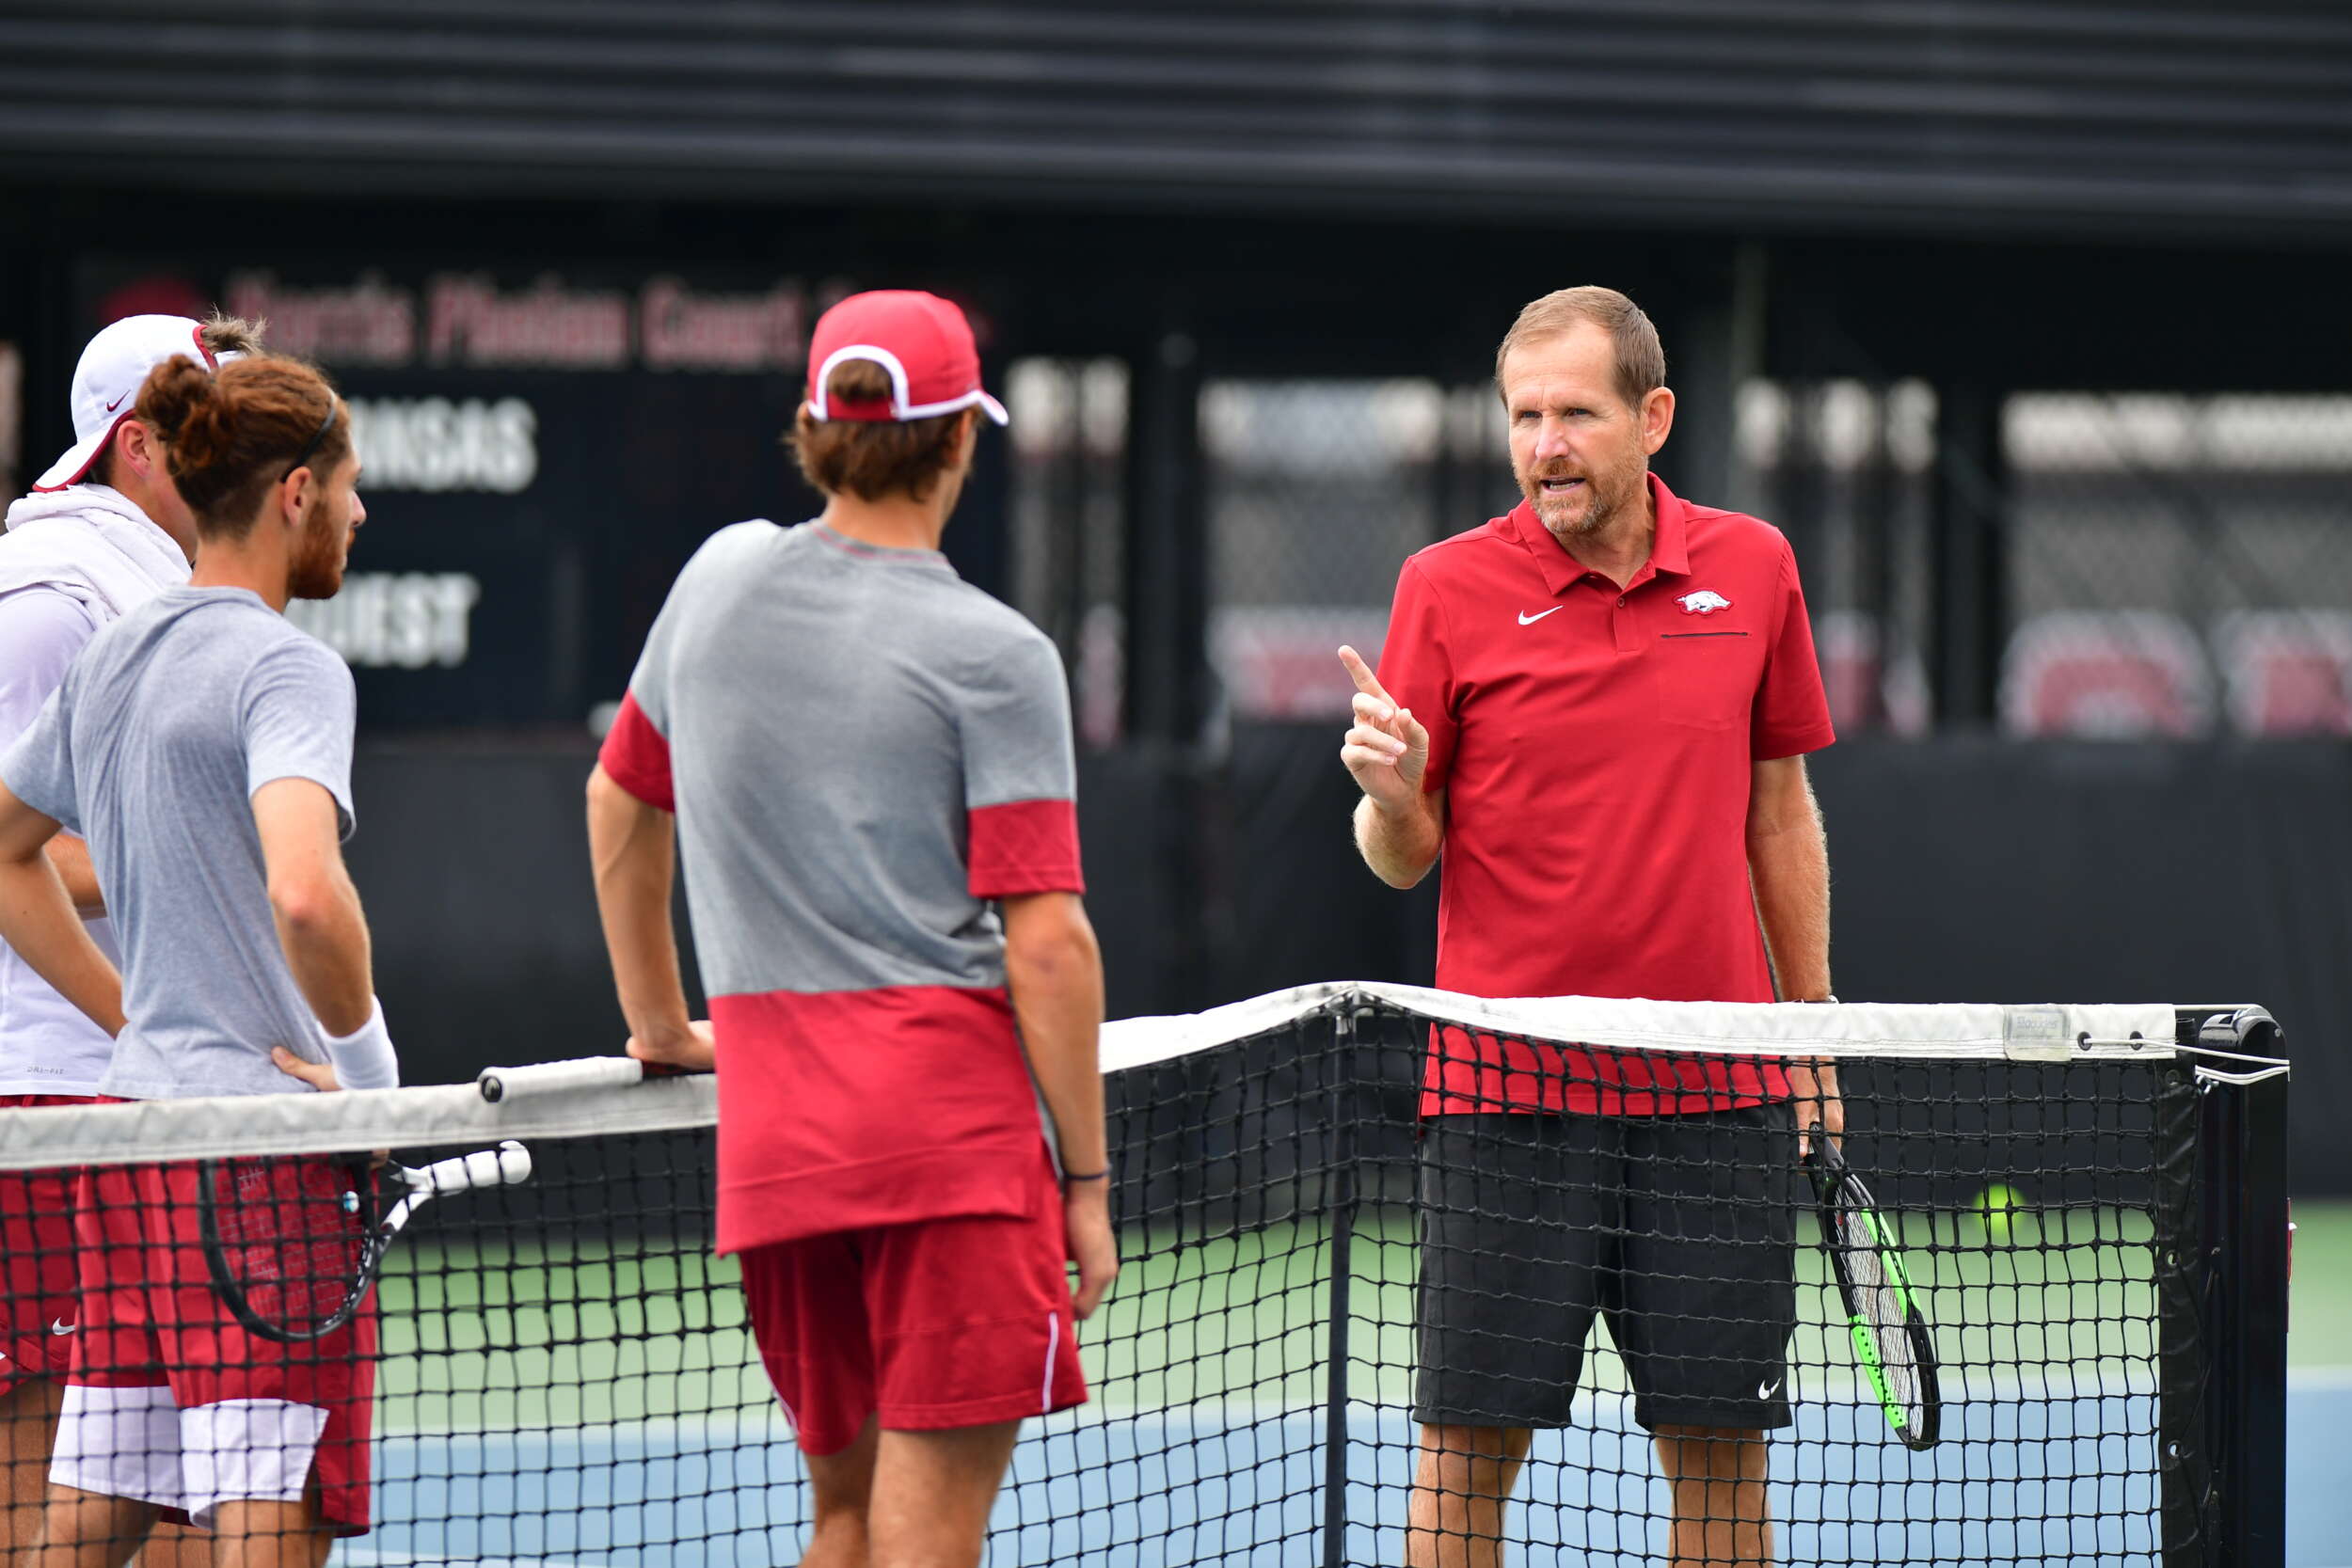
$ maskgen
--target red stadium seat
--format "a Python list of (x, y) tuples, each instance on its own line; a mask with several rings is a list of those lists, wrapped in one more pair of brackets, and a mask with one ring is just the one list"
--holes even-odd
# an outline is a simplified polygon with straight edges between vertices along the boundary
[(2118, 739), (2194, 737), (2209, 732), (2214, 721), (2213, 683), (2202, 643), (2177, 617), (2154, 611), (2066, 611), (2037, 616), (2020, 626), (2011, 639), (2003, 662), (2001, 702), (2004, 728), (2020, 736)]
[(2258, 610), (2224, 616), (2214, 627), (2215, 653), (2224, 675), (2229, 721), (2241, 734), (2259, 736), (2352, 736), (2352, 613), (2335, 610)]
[(1233, 718), (1345, 722), (1355, 689), (1335, 652), (1342, 643), (1350, 645), (1375, 666), (1387, 628), (1387, 607), (1227, 606), (1214, 612), (1210, 628), (1210, 654)]

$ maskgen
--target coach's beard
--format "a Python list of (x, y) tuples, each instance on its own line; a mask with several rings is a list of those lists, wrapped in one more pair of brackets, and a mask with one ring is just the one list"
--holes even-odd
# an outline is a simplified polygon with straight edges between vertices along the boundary
[(1572, 477), (1567, 469), (1522, 476), (1522, 490), (1539, 521), (1556, 539), (1587, 538), (1603, 532), (1634, 493), (1635, 483), (1621, 483), (1605, 486), (1601, 475), (1587, 473), (1580, 489), (1565, 496), (1547, 496), (1541, 488), (1544, 479)]

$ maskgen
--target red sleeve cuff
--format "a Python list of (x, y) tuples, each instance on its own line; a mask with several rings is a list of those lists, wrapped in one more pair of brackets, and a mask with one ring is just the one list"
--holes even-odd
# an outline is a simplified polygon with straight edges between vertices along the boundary
[(1052, 892), (1085, 892), (1073, 800), (1031, 800), (973, 809), (968, 814), (968, 888), (974, 897), (988, 899)]
[(1752, 760), (1757, 762), (1778, 759), (1818, 752), (1834, 744), (1836, 737), (1833, 727), (1825, 723), (1817, 726), (1788, 732), (1758, 732), (1753, 736), (1751, 746)]
[(616, 717), (600, 748), (598, 762), (605, 773), (629, 794), (648, 805), (675, 814), (675, 808), (668, 741), (645, 716), (632, 694), (626, 695)]

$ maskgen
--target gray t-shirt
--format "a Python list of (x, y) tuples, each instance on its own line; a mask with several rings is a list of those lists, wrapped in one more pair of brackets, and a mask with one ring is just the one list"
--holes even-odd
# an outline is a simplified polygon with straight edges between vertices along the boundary
[(0, 778), (19, 799), (86, 838), (124, 957), (126, 1024), (100, 1090), (135, 1100), (288, 1092), (302, 1086), (270, 1063), (269, 1049), (281, 1044), (311, 1061), (325, 1061), (324, 1032), (294, 982), (278, 941), (250, 798), (263, 784), (288, 777), (313, 780), (333, 795), (346, 836), (353, 823), (349, 776), (357, 698), (343, 661), (242, 589), (171, 589), (97, 633), (32, 725), (0, 762)]
[(1014, 610), (962, 581), (941, 553), (862, 544), (818, 520), (791, 528), (747, 521), (714, 534), (683, 571), (654, 627), (599, 762), (619, 787), (676, 816), (693, 930), (720, 1057), (718, 1248), (725, 1253), (817, 1233), (966, 1214), (1029, 1215), (1046, 1147), (1044, 1112), (1032, 1085), (1008, 990), (1001, 900), (1083, 891), (1069, 700), (1056, 645)]
[[(790, 528), (752, 520), (715, 533), (683, 570), (648, 640), (628, 691), (660, 755), (658, 794), (673, 788), (696, 946), (707, 994), (865, 993), (905, 988), (995, 989), (1005, 985), (1003, 929), (992, 901), (1009, 895), (1082, 888), (1074, 813), (1074, 759), (1066, 684), (1055, 644), (1016, 611), (961, 580), (943, 554), (862, 545), (815, 521)], [(609, 775), (647, 787), (629, 763), (626, 728), (619, 724), (604, 758)]]

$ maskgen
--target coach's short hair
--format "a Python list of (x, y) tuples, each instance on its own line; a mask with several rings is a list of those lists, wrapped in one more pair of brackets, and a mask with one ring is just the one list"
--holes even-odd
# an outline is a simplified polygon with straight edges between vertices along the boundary
[[(971, 410), (905, 421), (833, 420), (818, 420), (804, 404), (787, 440), (802, 473), (811, 485), (828, 494), (848, 492), (871, 502), (899, 493), (922, 501), (957, 457), (960, 432)], [(850, 358), (836, 366), (826, 380), (826, 395), (829, 405), (888, 401), (894, 393), (889, 374), (880, 363)]]
[(1618, 391), (1628, 407), (1638, 407), (1646, 394), (1665, 385), (1665, 356), (1657, 330), (1648, 317), (1629, 297), (1613, 289), (1588, 285), (1557, 290), (1527, 304), (1503, 338), (1497, 352), (1495, 372), (1498, 393), (1502, 391), (1503, 362), (1513, 348), (1565, 331), (1579, 323), (1590, 323), (1609, 332), (1613, 343)]

